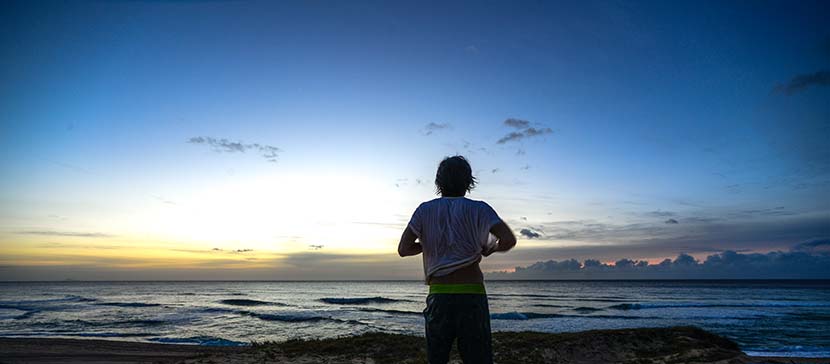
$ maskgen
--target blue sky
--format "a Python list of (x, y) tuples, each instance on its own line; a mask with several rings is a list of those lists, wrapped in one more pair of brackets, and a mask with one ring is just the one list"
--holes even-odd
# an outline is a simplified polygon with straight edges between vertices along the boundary
[[(470, 197), (489, 201), (517, 232), (524, 228), (540, 236), (523, 238), (515, 252), (484, 261), (484, 269), (501, 270), (549, 259), (644, 259), (654, 262), (686, 252), (700, 259), (725, 250), (764, 253), (830, 237), (830, 123), (830, 30), (827, 2), (251, 2), (110, 1), (104, 2), (5, 2), (0, 17), (0, 171), (0, 264), (13, 278), (94, 278), (114, 273), (151, 278), (162, 271), (183, 277), (250, 278), (364, 278), (365, 266), (378, 265), (389, 278), (418, 278), (420, 257), (400, 260), (394, 254), (397, 238), (417, 203), (433, 197), (434, 169), (442, 157), (458, 153), (469, 157), (481, 183)], [(530, 126), (540, 134), (497, 143), (511, 132), (525, 133)], [(276, 162), (262, 156), (264, 145), (275, 148)], [(523, 129), (505, 124), (511, 118), (529, 122)]]

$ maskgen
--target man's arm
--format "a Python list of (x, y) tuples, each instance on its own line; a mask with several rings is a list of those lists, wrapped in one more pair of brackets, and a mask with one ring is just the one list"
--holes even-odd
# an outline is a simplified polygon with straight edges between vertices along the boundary
[(496, 247), (492, 252), (488, 252), (487, 256), (494, 252), (505, 252), (513, 248), (516, 244), (516, 238), (512, 231), (507, 224), (503, 222), (499, 222), (491, 228), (490, 232), (497, 237), (498, 243)]
[(421, 244), (415, 242), (417, 237), (410, 227), (407, 226), (402, 235), (400, 241), (398, 248), (398, 252), (401, 257), (412, 256), (422, 253), (422, 248)]

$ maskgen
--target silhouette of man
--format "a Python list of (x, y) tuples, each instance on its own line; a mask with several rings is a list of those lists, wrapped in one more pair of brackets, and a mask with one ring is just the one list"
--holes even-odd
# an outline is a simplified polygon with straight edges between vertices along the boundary
[(482, 258), (496, 252), (506, 252), (515, 246), (517, 240), (511, 230), (487, 203), (465, 198), (466, 193), (472, 190), (476, 184), (470, 165), (463, 156), (446, 157), (440, 164), (436, 173), (435, 184), (440, 197), (423, 203), (416, 209), (400, 240), (398, 251), (401, 257), (423, 254), (423, 263), (426, 284), (430, 287), (424, 312), (428, 360), (430, 364), (447, 364), (453, 343), (457, 338), (459, 352), (464, 363), (492, 363), (491, 331), (488, 301), (479, 264)]

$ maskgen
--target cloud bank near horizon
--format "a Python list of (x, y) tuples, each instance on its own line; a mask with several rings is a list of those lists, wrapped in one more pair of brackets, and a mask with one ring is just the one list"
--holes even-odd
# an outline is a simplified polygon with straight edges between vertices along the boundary
[(582, 262), (575, 259), (541, 261), (525, 267), (516, 266), (514, 272), (496, 272), (486, 274), (489, 279), (830, 279), (830, 239), (813, 239), (796, 245), (789, 251), (775, 251), (767, 253), (742, 253), (729, 250), (707, 256), (704, 260), (700, 261), (683, 252), (674, 259), (666, 259), (658, 264), (651, 264), (644, 260), (621, 259), (612, 264), (603, 263), (596, 259), (587, 259)]

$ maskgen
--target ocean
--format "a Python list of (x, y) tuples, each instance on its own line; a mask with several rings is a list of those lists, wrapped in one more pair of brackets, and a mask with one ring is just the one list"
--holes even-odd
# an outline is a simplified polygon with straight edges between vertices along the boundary
[[(279, 341), (296, 338), (324, 338), (375, 332), (423, 335), (423, 311), (427, 287), (418, 281), (275, 282), (0, 282), (0, 337), (25, 337), (104, 338), (112, 340), (209, 345), (247, 345), (252, 342)], [(735, 340), (749, 355), (830, 357), (830, 281), (489, 281), (486, 285), (489, 297), (493, 331), (520, 331), (565, 332), (601, 329), (694, 325)]]

